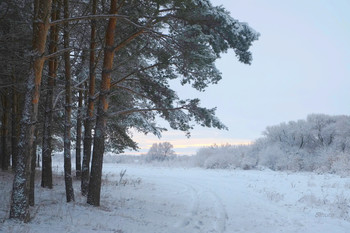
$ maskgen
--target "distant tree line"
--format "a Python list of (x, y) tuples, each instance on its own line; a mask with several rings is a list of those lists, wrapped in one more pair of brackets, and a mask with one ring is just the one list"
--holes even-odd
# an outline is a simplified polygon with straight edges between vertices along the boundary
[(34, 205), (34, 180), (36, 160), (39, 150), (42, 158), (42, 168), (41, 187), (52, 188), (52, 151), (61, 148), (64, 152), (64, 174), (67, 201), (74, 201), (74, 192), (72, 184), (71, 151), (75, 148), (76, 162), (76, 176), (81, 179), (81, 191), (90, 205), (99, 206), (103, 155), (106, 149), (121, 152), (126, 149), (137, 149), (137, 143), (132, 140), (129, 130), (134, 129), (145, 134), (150, 133), (159, 136), (164, 128), (157, 125), (156, 117), (160, 117), (169, 122), (171, 128), (189, 132), (195, 123), (205, 127), (226, 128), (215, 116), (215, 109), (201, 108), (199, 99), (180, 99), (168, 83), (175, 78), (183, 84), (191, 84), (194, 89), (202, 91), (209, 85), (216, 83), (222, 78), (214, 63), (223, 52), (233, 48), (239, 61), (248, 64), (253, 60), (249, 49), (253, 41), (257, 40), (259, 35), (246, 24), (233, 19), (223, 7), (214, 7), (209, 0), (89, 0), (76, 1), (62, 0), (2, 0), (0, 4), (0, 82), (1, 122), (0, 165), (3, 171), (12, 168), (15, 174), (11, 202), (10, 217), (26, 221), (30, 220), (29, 205)]
[(274, 126), (267, 127), (263, 133), (263, 137), (258, 139), (250, 145), (244, 146), (233, 146), (229, 145), (215, 146), (200, 149), (194, 158), (194, 163), (198, 166), (209, 168), (234, 168), (239, 167), (245, 169), (253, 169), (261, 167), (266, 167), (275, 170), (308, 171), (325, 172), (344, 174), (350, 174), (350, 116), (331, 116), (323, 114), (311, 114), (304, 120), (292, 121)]

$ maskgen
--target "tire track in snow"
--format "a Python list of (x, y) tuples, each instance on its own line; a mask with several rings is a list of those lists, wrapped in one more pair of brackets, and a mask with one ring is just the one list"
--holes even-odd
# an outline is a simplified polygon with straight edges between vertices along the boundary
[[(192, 205), (189, 212), (179, 225), (180, 227), (184, 227), (191, 226), (200, 230), (202, 225), (204, 225), (203, 218), (207, 218), (211, 216), (209, 210), (214, 209), (215, 215), (210, 218), (213, 223), (213, 232), (217, 232), (221, 233), (225, 232), (226, 228), (226, 221), (228, 218), (227, 212), (224, 206), (220, 197), (213, 191), (206, 187), (202, 185), (196, 184), (189, 182), (180, 181), (177, 179), (172, 179), (175, 181), (184, 185), (186, 185), (188, 190), (191, 190)], [(214, 207), (210, 205), (210, 204), (214, 204)], [(200, 211), (200, 209), (204, 209), (204, 211)], [(213, 201), (208, 201), (211, 199)]]
[(210, 190), (209, 189), (210, 194), (214, 197), (215, 200), (214, 201), (216, 204), (216, 209), (218, 217), (218, 220), (216, 224), (217, 226), (218, 232), (225, 232), (226, 228), (226, 220), (228, 219), (228, 215), (225, 207), (222, 202), (221, 198), (214, 192)]
[(182, 183), (181, 184), (186, 186), (187, 190), (190, 190), (191, 194), (191, 200), (192, 204), (189, 209), (191, 210), (187, 213), (186, 214), (184, 219), (182, 219), (178, 225), (178, 227), (185, 227), (193, 223), (194, 219), (198, 215), (199, 207), (199, 194), (192, 186)]
[(179, 232), (211, 232), (224, 233), (226, 229), (226, 225), (228, 217), (226, 209), (220, 197), (210, 186), (212, 183), (208, 183), (208, 185), (204, 185), (208, 181), (199, 179), (191, 179), (191, 177), (157, 176), (150, 175), (146, 177), (153, 182), (152, 183), (164, 186), (172, 185), (172, 188), (177, 187), (178, 189), (175, 195), (185, 196), (189, 196), (188, 208), (183, 211), (184, 213), (179, 221), (172, 226)]

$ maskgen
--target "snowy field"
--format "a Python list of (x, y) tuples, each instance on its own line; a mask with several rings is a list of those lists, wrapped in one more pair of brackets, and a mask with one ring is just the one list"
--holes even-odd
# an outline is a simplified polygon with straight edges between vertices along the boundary
[[(103, 185), (101, 199), (101, 207), (95, 208), (85, 203), (85, 198), (80, 195), (80, 183), (76, 180), (74, 184), (76, 198), (76, 202), (67, 204), (65, 200), (65, 191), (61, 166), (55, 166), (54, 190), (41, 189), (39, 178), (36, 185), (36, 206), (31, 209), (33, 218), (29, 225), (7, 220), (12, 180), (8, 173), (0, 172), (0, 232), (30, 232), (34, 233), (47, 232), (85, 232), (148, 233), (182, 233), (217, 232), (272, 233), (276, 232), (311, 233), (350, 233), (350, 178), (343, 178), (333, 175), (318, 175), (311, 173), (298, 173), (274, 172), (269, 170), (259, 171), (229, 170), (206, 170), (198, 168), (171, 168), (148, 166), (117, 164), (104, 164)], [(126, 169), (126, 173), (120, 180), (120, 172)]]

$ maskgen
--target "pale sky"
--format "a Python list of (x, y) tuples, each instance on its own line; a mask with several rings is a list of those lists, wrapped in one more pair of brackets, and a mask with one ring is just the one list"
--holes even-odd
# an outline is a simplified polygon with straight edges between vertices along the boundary
[(175, 84), (178, 93), (181, 98), (200, 98), (203, 106), (210, 108), (217, 107), (217, 115), (230, 130), (226, 131), (197, 127), (192, 132), (192, 137), (188, 140), (183, 132), (170, 130), (164, 133), (162, 138), (158, 139), (150, 134), (146, 136), (135, 134), (134, 138), (142, 149), (138, 153), (146, 153), (152, 143), (168, 141), (174, 145), (175, 151), (179, 154), (195, 154), (199, 147), (227, 143), (235, 144), (248, 143), (262, 136), (264, 129), (268, 126), (299, 119), (305, 119), (308, 114), (315, 113), (322, 113), (332, 115), (350, 115), (350, 0), (212, 0), (213, 5), (222, 5), (230, 12), (232, 17), (248, 24), (261, 34), (259, 40), (254, 43), (251, 49), (253, 56), (252, 65), (245, 65), (238, 62), (233, 52), (223, 54), (217, 65), (224, 77), (218, 84), (208, 87), (204, 93), (200, 93), (188, 87), (181, 87)]

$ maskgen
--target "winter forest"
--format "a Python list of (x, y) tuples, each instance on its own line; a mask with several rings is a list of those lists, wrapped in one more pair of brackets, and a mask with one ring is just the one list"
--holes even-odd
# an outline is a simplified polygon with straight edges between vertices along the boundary
[[(58, 0), (1, 0), (0, 5), (0, 168), (0, 232), (225, 232), (320, 232), (316, 226), (346, 233), (350, 228), (350, 197), (348, 193), (350, 185), (350, 117), (345, 115), (310, 114), (304, 119), (266, 127), (262, 137), (247, 145), (215, 145), (199, 149), (195, 155), (177, 155), (170, 142), (154, 143), (146, 155), (119, 155), (127, 150), (138, 150), (139, 146), (133, 137), (133, 132), (160, 137), (165, 130), (183, 131), (188, 137), (195, 126), (228, 130), (216, 115), (216, 108), (203, 106), (199, 98), (182, 98), (170, 84), (175, 81), (182, 85), (189, 85), (194, 90), (202, 92), (222, 79), (221, 71), (215, 65), (224, 52), (233, 51), (238, 62), (249, 66), (253, 61), (252, 46), (261, 34), (233, 15), (222, 6), (215, 6), (208, 0), (84, 0), (80, 1)], [(283, 222), (277, 217), (286, 218), (291, 210), (293, 220)], [(272, 209), (267, 216), (262, 213), (264, 208)], [(158, 123), (160, 119), (168, 123), (169, 128)], [(252, 193), (251, 199), (243, 201), (248, 193)]]

